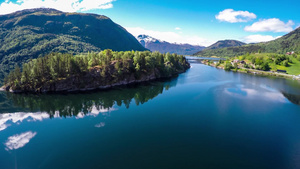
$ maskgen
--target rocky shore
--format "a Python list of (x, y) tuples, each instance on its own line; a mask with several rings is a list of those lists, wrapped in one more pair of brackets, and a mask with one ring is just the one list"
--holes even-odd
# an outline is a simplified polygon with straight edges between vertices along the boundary
[[(76, 75), (63, 79), (53, 82), (48, 82), (44, 84), (37, 88), (33, 88), (29, 86), (22, 89), (14, 89), (10, 86), (4, 86), (0, 88), (0, 90), (4, 91), (8, 91), (14, 93), (64, 93), (79, 92), (95, 90), (100, 89), (108, 89), (116, 86), (120, 86), (134, 84), (151, 81), (165, 78), (169, 78), (174, 77), (190, 68), (189, 64), (183, 66), (183, 70), (176, 70), (171, 74), (166, 76), (156, 68), (149, 72), (144, 72), (138, 75), (134, 73), (127, 73), (122, 75), (122, 78), (112, 76), (111, 74), (106, 75), (106, 77), (101, 76), (101, 71), (97, 67), (93, 68), (87, 73), (80, 75)], [(111, 66), (111, 70), (108, 72), (114, 72), (114, 66)]]

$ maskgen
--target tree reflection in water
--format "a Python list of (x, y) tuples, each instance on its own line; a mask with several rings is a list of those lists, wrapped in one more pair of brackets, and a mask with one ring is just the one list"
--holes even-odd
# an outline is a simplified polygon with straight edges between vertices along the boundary
[(93, 92), (82, 94), (83, 93), (62, 95), (61, 94), (43, 95), (19, 94), (5, 93), (4, 99), (5, 103), (0, 104), (0, 107), (2, 104), (4, 112), (1, 113), (27, 112), (47, 112), (52, 119), (57, 112), (60, 117), (75, 116), (82, 112), (85, 115), (96, 109), (99, 111), (105, 109), (109, 110), (115, 105), (120, 106), (124, 104), (129, 109), (130, 103), (134, 100), (135, 104), (138, 105), (142, 104), (154, 98), (160, 94), (167, 90), (171, 87), (176, 86), (176, 80), (172, 81), (164, 82), (155, 82), (149, 83), (142, 85), (130, 86), (127, 88), (115, 88), (110, 90)]
[(281, 93), (291, 102), (295, 104), (300, 105), (300, 95), (296, 95), (283, 92)]

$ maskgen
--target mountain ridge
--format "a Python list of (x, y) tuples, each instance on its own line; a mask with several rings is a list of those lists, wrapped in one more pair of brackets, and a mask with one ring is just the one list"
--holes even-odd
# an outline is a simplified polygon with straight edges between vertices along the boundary
[(161, 40), (151, 37), (152, 36), (141, 34), (143, 35), (139, 35), (136, 37), (137, 39), (143, 46), (151, 51), (158, 51), (162, 53), (168, 53), (166, 52), (172, 53), (176, 53), (182, 55), (191, 55), (200, 50), (202, 50), (206, 47), (196, 45), (184, 44), (170, 43), (166, 41)]
[(213, 49), (217, 49), (221, 48), (230, 47), (241, 46), (246, 45), (246, 43), (236, 40), (226, 39), (228, 40), (220, 40), (210, 46), (209, 45), (206, 49), (205, 47), (205, 50)]
[(54, 52), (69, 53), (74, 54), (92, 52), (97, 52), (106, 49), (111, 49), (115, 51), (122, 51), (135, 50), (142, 51), (146, 50), (127, 30), (114, 22), (109, 18), (107, 16), (87, 13), (69, 13), (50, 8), (37, 8), (33, 9), (27, 9), (4, 15), (0, 15), (0, 65), (1, 69), (0, 75), (0, 79), (17, 64), (23, 63), (35, 58)]
[(253, 44), (249, 44), (237, 47), (229, 47), (217, 49), (210, 49), (201, 51), (194, 54), (196, 56), (211, 57), (209, 56), (227, 57), (231, 57), (236, 56), (243, 55), (247, 53), (271, 53), (284, 54), (288, 52), (295, 51), (300, 51), (300, 27), (299, 27), (294, 30), (279, 38), (268, 42), (264, 42)]

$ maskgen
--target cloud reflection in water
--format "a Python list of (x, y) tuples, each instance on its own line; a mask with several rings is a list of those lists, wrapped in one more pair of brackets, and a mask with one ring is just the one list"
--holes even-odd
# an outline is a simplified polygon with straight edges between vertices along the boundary
[[(88, 116), (95, 117), (100, 114), (107, 116), (109, 112), (116, 110), (116, 107), (124, 105), (127, 109), (133, 101), (138, 105), (146, 103), (170, 88), (176, 85), (177, 81), (176, 81), (164, 82), (158, 82), (147, 85), (125, 89), (121, 88), (105, 92), (104, 91), (91, 93), (81, 94), (57, 95), (20, 95), (9, 93), (5, 93), (3, 97), (10, 107), (6, 107), (6, 112), (2, 114), (0, 112), (0, 131), (5, 130), (8, 126), (26, 121), (40, 121), (51, 118), (62, 118), (75, 117), (77, 120)], [(14, 110), (23, 111), (22, 113), (14, 113)]]
[(19, 123), (25, 120), (30, 121), (30, 120), (37, 121), (42, 121), (42, 120), (50, 117), (49, 114), (45, 113), (23, 113), (19, 112), (21, 113), (8, 113), (0, 114), (0, 131), (4, 130), (9, 126), (10, 126), (9, 122), (15, 123)]
[[(35, 122), (36, 121), (42, 121), (45, 119), (49, 119), (50, 117), (50, 115), (49, 114), (45, 112), (29, 113), (20, 112), (18, 113), (8, 113), (0, 114), (0, 131), (2, 131), (13, 124), (19, 124), (24, 121), (30, 122), (31, 121)], [(99, 109), (95, 107), (93, 107), (90, 112), (86, 114), (87, 113), (80, 112), (77, 114), (76, 119), (83, 118), (88, 116), (97, 117), (100, 113), (103, 114), (116, 110), (116, 109), (113, 108), (109, 109), (102, 108), (104, 109)], [(59, 112), (60, 111), (56, 111), (52, 117), (53, 118), (60, 118), (61, 116)]]
[(269, 87), (264, 87), (254, 88), (246, 87), (243, 85), (240, 85), (232, 87), (228, 88), (225, 88), (224, 91), (225, 93), (230, 95), (234, 97), (242, 98), (246, 98), (251, 100), (264, 99), (271, 101), (279, 102), (284, 103), (288, 103), (288, 101), (284, 96), (283, 94)]
[(7, 151), (11, 150), (15, 150), (23, 147), (27, 144), (28, 144), (31, 139), (38, 133), (30, 131), (29, 131), (27, 132), (26, 132), (19, 134), (14, 135), (9, 137), (6, 142), (5, 144), (6, 148)]
[(105, 126), (105, 123), (104, 122), (100, 122), (100, 123), (95, 125), (96, 128), (100, 128)]

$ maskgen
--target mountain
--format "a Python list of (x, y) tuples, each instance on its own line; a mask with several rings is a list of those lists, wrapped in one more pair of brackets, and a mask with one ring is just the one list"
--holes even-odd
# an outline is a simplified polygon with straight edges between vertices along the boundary
[(218, 41), (210, 46), (209, 46), (203, 50), (193, 54), (193, 55), (206, 56), (204, 57), (211, 56), (219, 56), (216, 54), (212, 54), (214, 50), (220, 49), (220, 50), (224, 48), (231, 47), (237, 47), (242, 46), (247, 44), (236, 40), (221, 40), (219, 41)]
[(139, 35), (137, 38), (137, 39), (143, 46), (151, 51), (158, 51), (162, 53), (168, 53), (166, 52), (172, 53), (176, 53), (182, 55), (190, 55), (194, 54), (194, 53), (204, 49), (205, 48), (204, 46), (200, 46), (187, 44), (177, 44), (171, 43), (164, 41), (159, 40), (147, 35)]
[(12, 69), (16, 63), (20, 64), (52, 52), (73, 53), (73, 54), (90, 52), (91, 51), (100, 51), (106, 49), (111, 49), (115, 51), (120, 51), (137, 50), (142, 51), (146, 50), (135, 38), (122, 27), (114, 22), (109, 18), (103, 15), (79, 13), (66, 13), (54, 9), (44, 8), (39, 8), (35, 9), (28, 9), (5, 15), (0, 15), (0, 72), (0, 79), (3, 78), (4, 73), (5, 73)]
[(300, 50), (300, 27), (293, 31), (279, 38), (272, 41), (262, 43), (250, 44), (237, 47), (231, 47), (216, 49), (205, 50), (195, 53), (194, 55), (208, 57), (212, 56), (227, 57), (225, 56), (231, 57), (236, 56), (243, 55), (247, 53), (260, 53), (258, 52), (267, 53), (273, 53), (284, 54), (287, 52), (295, 51), (299, 52)]
[(228, 47), (242, 46), (247, 44), (236, 40), (221, 40), (217, 42), (210, 46), (205, 49), (206, 50), (212, 49), (216, 49)]

